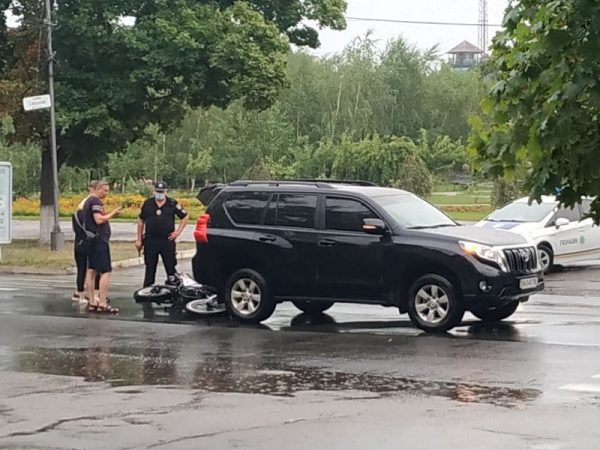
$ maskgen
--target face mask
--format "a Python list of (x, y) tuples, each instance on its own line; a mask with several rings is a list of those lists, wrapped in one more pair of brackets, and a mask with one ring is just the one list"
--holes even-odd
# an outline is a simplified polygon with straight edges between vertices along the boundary
[(165, 200), (167, 194), (163, 193), (156, 192), (154, 195), (155, 199), (159, 201)]

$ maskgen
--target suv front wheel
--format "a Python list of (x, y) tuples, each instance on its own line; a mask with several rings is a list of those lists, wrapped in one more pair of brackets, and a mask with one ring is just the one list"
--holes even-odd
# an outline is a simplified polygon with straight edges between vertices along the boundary
[(244, 323), (258, 323), (270, 317), (274, 311), (276, 305), (271, 297), (268, 285), (264, 278), (256, 271), (249, 269), (242, 269), (234, 273), (227, 282), (225, 288), (225, 303), (231, 315), (237, 320)]
[(478, 318), (485, 322), (497, 322), (507, 318), (511, 316), (518, 308), (520, 303), (519, 301), (515, 301), (506, 304), (502, 306), (494, 308), (487, 308), (475, 309), (471, 310), (472, 314)]
[(411, 320), (416, 327), (428, 332), (444, 332), (460, 324), (465, 311), (463, 304), (457, 296), (454, 288), (451, 283), (445, 277), (433, 274), (429, 274), (421, 277), (414, 282), (409, 290), (408, 305), (408, 312)]

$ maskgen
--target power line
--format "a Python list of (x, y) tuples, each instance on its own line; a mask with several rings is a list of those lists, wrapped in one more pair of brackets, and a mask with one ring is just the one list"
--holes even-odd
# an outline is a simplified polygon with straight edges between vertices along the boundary
[[(347, 16), (345, 20), (354, 21), (375, 22), (398, 23), (406, 24), (425, 25), (457, 26), (468, 26), (479, 27), (482, 25), (479, 23), (453, 22), (423, 21), (409, 20), (392, 19), (376, 18), (354, 17)], [(489, 23), (485, 26), (490, 27), (500, 28), (503, 26), (499, 24), (489, 24)]]

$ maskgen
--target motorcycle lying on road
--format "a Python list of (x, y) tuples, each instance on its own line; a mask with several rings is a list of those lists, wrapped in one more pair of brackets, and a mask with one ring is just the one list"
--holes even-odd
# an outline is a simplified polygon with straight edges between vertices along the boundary
[(187, 314), (198, 317), (205, 317), (226, 314), (226, 309), (224, 303), (219, 302), (216, 290), (210, 287), (198, 283), (188, 275), (177, 274), (168, 278), (164, 284), (157, 284), (139, 289), (134, 294), (134, 298), (137, 304), (143, 304), (145, 316), (148, 311), (153, 311), (153, 304), (164, 306), (166, 311), (173, 315)]

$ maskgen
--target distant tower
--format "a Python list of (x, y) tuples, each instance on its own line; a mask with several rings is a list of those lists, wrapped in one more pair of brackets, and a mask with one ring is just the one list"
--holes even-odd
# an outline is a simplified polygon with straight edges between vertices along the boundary
[(487, 0), (479, 0), (479, 14), (478, 43), (478, 47), (483, 51), (483, 55), (487, 54), (488, 42), (488, 13)]

